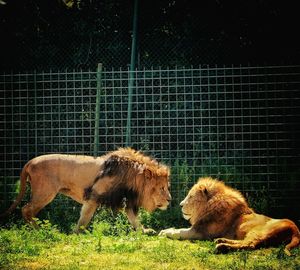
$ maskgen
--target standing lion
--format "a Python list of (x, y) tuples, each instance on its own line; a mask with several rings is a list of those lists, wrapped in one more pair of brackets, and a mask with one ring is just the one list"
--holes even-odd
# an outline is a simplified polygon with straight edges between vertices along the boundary
[(146, 231), (139, 222), (137, 217), (139, 208), (142, 207), (147, 211), (151, 212), (158, 208), (164, 210), (166, 209), (171, 199), (169, 191), (169, 177), (170, 171), (168, 167), (159, 163), (155, 160), (141, 153), (130, 148), (120, 148), (103, 156), (96, 158), (89, 156), (54, 154), (39, 156), (29, 161), (24, 167), (21, 173), (21, 183), (20, 192), (15, 201), (1, 217), (5, 216), (12, 212), (21, 201), (25, 193), (27, 179), (30, 183), (31, 187), (31, 200), (22, 209), (22, 215), (27, 222), (34, 224), (34, 218), (38, 212), (53, 200), (58, 193), (65, 194), (81, 204), (82, 206), (80, 217), (76, 229), (77, 233), (87, 226), (97, 208), (103, 205), (116, 209), (124, 208), (130, 223), (136, 229), (141, 228), (145, 233)]
[(192, 226), (187, 229), (176, 229), (172, 228), (160, 231), (160, 235), (164, 235), (173, 239), (191, 239), (208, 240), (215, 239), (217, 252), (225, 252), (230, 250), (245, 249), (255, 249), (261, 247), (278, 245), (282, 243), (286, 244), (284, 252), (291, 256), (290, 249), (297, 247), (300, 242), (300, 233), (295, 223), (287, 219), (273, 219), (269, 217), (255, 213), (248, 205), (242, 194), (238, 191), (227, 186), (223, 182), (209, 178), (200, 178), (198, 182), (191, 189), (185, 199), (181, 202), (183, 217), (190, 222)]

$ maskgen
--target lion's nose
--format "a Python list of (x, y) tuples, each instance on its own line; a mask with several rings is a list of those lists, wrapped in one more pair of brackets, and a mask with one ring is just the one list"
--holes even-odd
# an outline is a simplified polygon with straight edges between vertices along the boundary
[(183, 207), (184, 203), (184, 199), (182, 202), (181, 200), (180, 206)]
[(172, 199), (171, 194), (168, 194), (167, 202), (168, 201), (169, 203)]

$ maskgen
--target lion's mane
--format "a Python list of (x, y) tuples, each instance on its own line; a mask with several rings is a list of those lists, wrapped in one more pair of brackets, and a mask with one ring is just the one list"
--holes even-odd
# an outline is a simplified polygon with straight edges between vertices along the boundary
[[(205, 232), (204, 228), (208, 226), (207, 234), (207, 238), (213, 238), (226, 234), (231, 227), (230, 224), (234, 224), (234, 222), (237, 218), (243, 214), (249, 214), (253, 212), (253, 211), (248, 205), (243, 195), (238, 191), (226, 185), (221, 181), (217, 181), (209, 177), (200, 178), (198, 182), (195, 187), (195, 189), (201, 189), (206, 191), (200, 194), (206, 197), (206, 203), (201, 212), (198, 213), (195, 224), (193, 224), (193, 228), (197, 231)], [(209, 225), (214, 222), (213, 230), (209, 231)]]
[[(145, 192), (145, 185), (152, 186), (157, 185), (156, 178), (161, 176), (167, 179), (170, 173), (169, 167), (158, 162), (154, 159), (144, 155), (142, 152), (134, 150), (131, 148), (119, 148), (118, 150), (111, 152), (104, 156), (105, 162), (94, 181), (93, 185), (87, 188), (85, 190), (84, 199), (94, 199), (99, 203), (115, 209), (123, 208), (125, 205), (135, 210), (136, 211), (141, 205), (141, 200), (143, 196), (149, 196), (148, 192)], [(114, 178), (111, 188), (106, 192), (100, 195), (93, 194), (92, 190), (94, 185), (105, 177)], [(136, 176), (141, 173), (143, 176), (143, 181), (138, 181)]]

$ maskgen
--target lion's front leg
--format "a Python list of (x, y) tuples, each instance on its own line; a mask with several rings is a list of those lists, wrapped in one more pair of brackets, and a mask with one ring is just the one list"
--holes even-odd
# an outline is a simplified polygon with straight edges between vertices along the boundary
[(156, 231), (150, 228), (144, 228), (142, 224), (140, 222), (138, 218), (137, 213), (134, 212), (133, 209), (129, 208), (126, 208), (125, 211), (126, 214), (130, 223), (136, 231), (140, 230), (144, 233), (150, 235), (152, 235), (156, 234)]
[(83, 205), (81, 209), (80, 217), (77, 225), (75, 231), (77, 233), (83, 232), (86, 228), (88, 224), (93, 216), (98, 207), (98, 205), (95, 201), (91, 200), (87, 200), (89, 201), (84, 201)]
[(203, 239), (203, 235), (200, 233), (197, 232), (192, 228), (183, 229), (185, 228), (180, 229), (170, 228), (168, 229), (162, 230), (159, 234), (159, 236), (165, 236), (171, 239), (184, 240), (201, 240)]
[(230, 239), (226, 238), (217, 238), (213, 240), (215, 241), (214, 242), (217, 244), (225, 243), (230, 244), (234, 244), (238, 242), (239, 240)]

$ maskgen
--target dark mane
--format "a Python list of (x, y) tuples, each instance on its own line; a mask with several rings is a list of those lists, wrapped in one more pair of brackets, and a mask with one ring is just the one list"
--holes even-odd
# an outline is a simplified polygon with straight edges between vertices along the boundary
[[(121, 148), (106, 155), (106, 159), (94, 181), (94, 185), (96, 183), (105, 177), (109, 177), (114, 178), (114, 182), (107, 192), (100, 194), (93, 193), (93, 186), (86, 188), (84, 194), (84, 200), (92, 199), (95, 200), (99, 203), (115, 209), (123, 208), (125, 204), (129, 207), (135, 210), (139, 208), (140, 197), (143, 196), (143, 192), (145, 184), (152, 184), (146, 181), (151, 181), (152, 177), (146, 177), (146, 175), (154, 176), (167, 175), (169, 174), (169, 167), (159, 164), (157, 161), (146, 156), (141, 153), (130, 148)], [(143, 181), (135, 181), (138, 174), (144, 175)]]
[(123, 208), (132, 208), (136, 213), (139, 206), (138, 205), (138, 194), (135, 190), (129, 189), (125, 186), (120, 186), (99, 195), (94, 195), (96, 200), (98, 204), (101, 204), (111, 208), (114, 210), (117, 210)]
[(123, 163), (130, 167), (133, 167), (141, 173), (145, 170), (146, 170), (150, 171), (152, 175), (153, 174), (159, 176), (165, 175), (169, 175), (169, 168), (166, 166), (157, 162), (156, 160), (138, 151), (136, 151), (130, 148), (120, 148), (117, 150), (112, 152), (107, 155), (107, 162), (109, 162), (110, 157), (113, 157), (117, 163), (118, 167), (119, 166)]
[(137, 167), (139, 167), (131, 161), (127, 159), (119, 157), (115, 155), (111, 155), (104, 163), (103, 167), (100, 173), (96, 178), (96, 181), (106, 176), (113, 177), (118, 177), (122, 183), (123, 182), (127, 181), (131, 178), (136, 176), (139, 172)]

